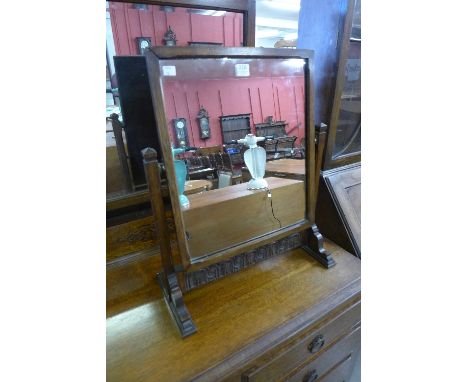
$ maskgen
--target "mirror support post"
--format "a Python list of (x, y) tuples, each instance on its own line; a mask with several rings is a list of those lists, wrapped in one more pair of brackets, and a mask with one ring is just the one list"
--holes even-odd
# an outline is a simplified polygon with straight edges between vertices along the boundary
[[(302, 248), (315, 259), (327, 268), (333, 267), (336, 263), (330, 252), (326, 251), (323, 245), (323, 238), (315, 222), (307, 233), (307, 245)], [(327, 129), (327, 125), (322, 122), (319, 126), (315, 126), (315, 177), (314, 200), (314, 205), (316, 205), (317, 201), (321, 167), (326, 140)]]
[(320, 176), (325, 146), (326, 142), (328, 125), (322, 123), (315, 127), (315, 167), (316, 165), (315, 172), (315, 190), (314, 188), (315, 204), (316, 204), (318, 193)]
[(196, 332), (196, 328), (189, 312), (183, 300), (183, 296), (172, 261), (171, 254), (170, 239), (166, 222), (166, 216), (161, 187), (160, 166), (157, 160), (157, 152), (152, 148), (145, 148), (142, 152), (143, 160), (149, 191), (154, 221), (157, 229), (158, 236), (163, 268), (163, 272), (158, 273), (156, 277), (159, 284), (163, 291), (164, 297), (167, 303), (181, 333), (182, 337), (186, 337)]

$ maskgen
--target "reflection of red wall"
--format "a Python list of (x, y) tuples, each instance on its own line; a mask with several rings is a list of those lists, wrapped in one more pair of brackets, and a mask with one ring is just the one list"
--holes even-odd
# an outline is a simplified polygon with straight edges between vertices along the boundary
[(203, 42), (214, 42), (221, 43), (225, 46), (242, 46), (243, 26), (243, 14), (228, 12), (223, 16), (213, 16), (188, 13), (186, 8), (175, 7), (175, 12), (162, 12), (159, 5), (149, 5), (147, 10), (134, 9), (133, 4), (109, 2), (109, 9), (114, 40), (116, 55), (138, 55), (136, 37), (150, 37), (153, 45), (163, 45), (163, 37), (169, 26), (176, 34), (178, 46), (188, 46), (188, 41)]
[[(190, 145), (199, 147), (223, 144), (219, 116), (238, 114), (251, 114), (251, 130), (255, 134), (253, 124), (263, 123), (265, 118), (271, 115), (276, 120), (283, 120), (290, 124), (286, 128), (287, 134), (297, 136), (297, 145), (305, 134), (305, 110), (304, 77), (298, 77), (254, 78), (241, 78), (198, 80), (164, 80), (164, 92), (166, 112), (171, 139), (173, 139), (173, 131), (172, 118), (186, 118)], [(211, 139), (201, 140), (196, 116), (201, 106), (205, 107), (210, 116)]]

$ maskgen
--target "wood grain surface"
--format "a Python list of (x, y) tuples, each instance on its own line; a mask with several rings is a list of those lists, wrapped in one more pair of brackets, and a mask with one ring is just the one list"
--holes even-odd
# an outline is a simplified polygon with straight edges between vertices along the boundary
[(133, 220), (129, 222), (106, 228), (106, 257), (107, 261), (139, 251), (151, 248), (156, 248), (158, 245), (158, 240), (155, 230), (152, 216), (148, 216), (140, 219)]
[(163, 300), (155, 293), (153, 301), (122, 312), (107, 319), (107, 381), (184, 381), (193, 379), (218, 381), (242, 365), (246, 360), (262, 354), (276, 341), (280, 341), (298, 325), (308, 325), (320, 319), (347, 302), (360, 297), (360, 261), (337, 246), (327, 244), (337, 262), (335, 267), (327, 270), (299, 249), (261, 263), (247, 270), (190, 292), (184, 298), (198, 329), (197, 334), (182, 340)]
[(297, 223), (305, 219), (305, 189), (304, 182), (295, 180), (278, 178), (266, 178), (271, 192), (271, 198), (268, 197), (266, 190), (248, 190), (245, 183), (189, 196), (190, 206), (183, 209), (183, 218), (191, 257), (195, 258), (206, 255), (219, 250), (233, 246), (278, 229)]
[(295, 175), (305, 175), (305, 159), (290, 159), (286, 158), (272, 161), (268, 161), (266, 165), (266, 172), (272, 176), (276, 176), (272, 173), (288, 174)]
[(113, 315), (139, 305), (152, 301), (156, 298), (162, 298), (162, 293), (155, 280), (156, 273), (161, 271), (162, 267), (159, 249), (148, 249), (117, 258), (107, 263), (106, 276), (106, 292), (107, 314), (109, 316)]

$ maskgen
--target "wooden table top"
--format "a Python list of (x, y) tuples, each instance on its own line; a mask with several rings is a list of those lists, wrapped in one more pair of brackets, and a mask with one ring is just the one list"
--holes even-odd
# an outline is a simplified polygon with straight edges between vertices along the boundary
[[(108, 211), (129, 206), (147, 202), (151, 201), (150, 200), (148, 190), (144, 189), (139, 191), (131, 192), (121, 192), (120, 194), (108, 195), (107, 196), (106, 210)], [(208, 180), (191, 180), (185, 182), (184, 192), (186, 195), (198, 193), (203, 191), (212, 187), (212, 182)], [(163, 180), (164, 184), (162, 189), (163, 193), (163, 196), (168, 196), (168, 191), (167, 187), (166, 180)]]
[(212, 185), (211, 181), (202, 179), (200, 180), (190, 180), (185, 182), (184, 190), (184, 194), (187, 195), (194, 194), (211, 189)]
[[(208, 193), (205, 193), (189, 196), (190, 206), (183, 210), (185, 211), (216, 204), (225, 201), (243, 197), (256, 193), (266, 193), (266, 190), (249, 190), (247, 182), (212, 190)], [(270, 189), (274, 189), (287, 186), (292, 184), (301, 183), (301, 181), (274, 177), (269, 177), (264, 179), (266, 180)]]
[(291, 174), (305, 175), (305, 159), (291, 159), (285, 158), (283, 159), (268, 161), (266, 164), (266, 172), (271, 172)]
[(270, 342), (275, 335), (281, 341), (281, 328), (294, 318), (298, 320), (317, 320), (334, 306), (355, 298), (360, 294), (360, 261), (336, 245), (327, 243), (327, 249), (332, 250), (337, 266), (326, 270), (299, 248), (285, 255), (274, 257), (248, 269), (192, 291), (185, 295), (185, 301), (199, 332), (185, 339), (181, 338), (157, 287), (154, 291), (153, 300), (107, 318), (107, 381), (188, 381), (211, 367), (209, 380), (219, 380), (222, 372), (216, 365), (228, 358), (234, 363), (243, 361), (239, 358), (239, 351), (260, 351), (267, 335)]

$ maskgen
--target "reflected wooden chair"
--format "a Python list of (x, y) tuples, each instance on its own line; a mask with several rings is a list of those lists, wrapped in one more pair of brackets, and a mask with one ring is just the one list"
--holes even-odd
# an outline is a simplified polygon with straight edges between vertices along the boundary
[(201, 147), (197, 149), (196, 154), (199, 156), (206, 156), (210, 154), (214, 154), (218, 153), (223, 152), (223, 148), (222, 145), (215, 145), (217, 146), (213, 146)]
[(209, 160), (202, 157), (193, 156), (186, 159), (188, 167), (188, 176), (190, 180), (208, 179), (213, 178), (215, 170), (212, 167)]
[(233, 168), (232, 163), (230, 157), (227, 153), (222, 153), (221, 155), (220, 153), (222, 164), (223, 162), (223, 169), (227, 171), (231, 171), (232, 173)]
[(227, 187), (232, 185), (232, 174), (231, 172), (223, 171), (218, 171), (218, 188), (222, 188)]
[(210, 168), (211, 167), (216, 170), (218, 169), (216, 158), (216, 154), (209, 154), (208, 156), (210, 164)]
[(205, 168), (212, 168), (212, 165), (208, 156), (206, 154), (205, 156), (201, 156), (199, 157), (200, 161)]
[(284, 137), (279, 137), (278, 140), (276, 148), (276, 153), (275, 158), (290, 158), (293, 156), (294, 150), (294, 144), (297, 138), (296, 136), (288, 136)]
[(244, 163), (243, 158), (243, 154), (247, 148), (246, 146), (241, 144), (235, 143), (231, 144), (225, 144), (224, 147), (224, 151), (231, 157), (231, 161), (233, 165), (243, 165)]
[(297, 159), (303, 159), (307, 156), (305, 155), (306, 149), (306, 141), (304, 136), (300, 141), (300, 145), (299, 146), (294, 148), (294, 150), (293, 157)]
[(225, 169), (222, 156), (220, 153), (215, 153), (217, 154), (214, 154), (215, 165), (217, 170), (229, 170), (229, 168)]
[(223, 165), (223, 171), (227, 171), (231, 173), (232, 173), (232, 184), (238, 184), (242, 183), (242, 175), (241, 171), (242, 167), (238, 165), (236, 166), (235, 167), (232, 163), (231, 158), (228, 153), (222, 153), (221, 156), (222, 161)]
[(265, 142), (264, 147), (266, 151), (267, 159), (268, 160), (266, 161), (275, 159), (276, 150), (278, 141), (278, 139), (266, 139)]
[(123, 140), (124, 125), (119, 121), (119, 117), (117, 114), (113, 113), (106, 119), (111, 121), (113, 131), (116, 145), (116, 148), (120, 165), (124, 183), (123, 185), (126, 192), (134, 192), (134, 185), (131, 172), (129, 167), (128, 160), (128, 156), (125, 147), (124, 138)]

